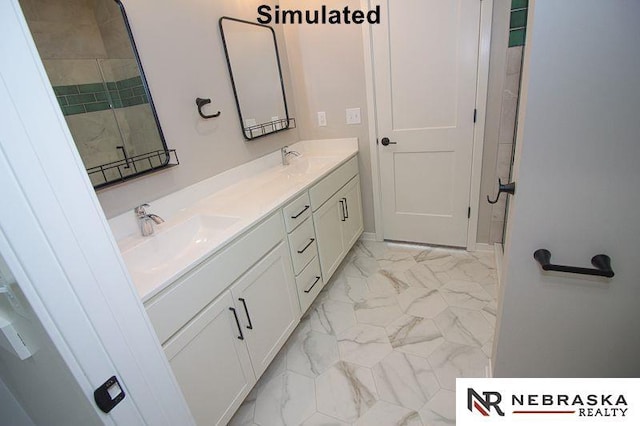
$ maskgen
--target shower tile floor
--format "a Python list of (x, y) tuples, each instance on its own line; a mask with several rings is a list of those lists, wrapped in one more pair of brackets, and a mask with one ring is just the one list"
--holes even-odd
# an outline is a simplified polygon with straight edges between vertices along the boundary
[(368, 426), (416, 425), (435, 426), (455, 424), (455, 377), (486, 377), (495, 326), (497, 284), (493, 253), (413, 246), (382, 242), (359, 241), (304, 316), (290, 338), (238, 410), (230, 425), (291, 426), (347, 425)]

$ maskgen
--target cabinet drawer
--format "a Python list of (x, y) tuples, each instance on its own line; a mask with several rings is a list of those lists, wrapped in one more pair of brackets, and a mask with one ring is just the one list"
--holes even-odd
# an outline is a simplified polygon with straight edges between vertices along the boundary
[(357, 156), (355, 156), (323, 179), (309, 190), (310, 202), (313, 211), (317, 210), (320, 207), (334, 194), (358, 173), (358, 167)]
[(304, 268), (317, 254), (316, 238), (312, 220), (308, 219), (290, 234), (289, 235), (289, 244), (294, 271), (297, 276)]
[(257, 262), (282, 240), (285, 234), (282, 220), (279, 211), (258, 225), (215, 255), (208, 259), (181, 278), (169, 288), (147, 302), (145, 306), (149, 317), (159, 338), (160, 342), (164, 342), (175, 333), (241, 275)]
[(324, 286), (323, 280), (322, 280), (318, 258), (316, 257), (305, 268), (296, 279), (296, 284), (302, 313), (304, 313), (315, 299)]
[(306, 190), (303, 194), (283, 208), (283, 212), (286, 230), (289, 233), (306, 220), (311, 214), (310, 204), (308, 192)]

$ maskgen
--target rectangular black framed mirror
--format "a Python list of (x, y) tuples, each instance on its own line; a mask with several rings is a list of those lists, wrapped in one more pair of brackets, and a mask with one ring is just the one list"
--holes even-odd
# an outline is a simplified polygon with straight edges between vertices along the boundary
[(251, 140), (295, 127), (295, 121), (289, 114), (286, 99), (285, 89), (275, 31), (272, 27), (225, 16), (219, 19), (219, 25), (242, 130), (245, 139)]
[(123, 4), (118, 0), (19, 0), (22, 9), (61, 109), (94, 188), (100, 188), (179, 163), (175, 152), (168, 148), (164, 137)]

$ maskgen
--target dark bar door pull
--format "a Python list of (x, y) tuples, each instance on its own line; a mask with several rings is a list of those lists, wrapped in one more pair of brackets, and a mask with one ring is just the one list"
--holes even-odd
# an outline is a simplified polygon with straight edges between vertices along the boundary
[(248, 323), (249, 324), (245, 327), (248, 329), (253, 329), (252, 323), (247, 306), (246, 301), (244, 298), (239, 298), (238, 300), (242, 303), (245, 311)]
[(499, 178), (499, 190), (494, 200), (491, 200), (489, 196), (487, 196), (487, 200), (489, 204), (495, 204), (499, 201), (500, 196), (503, 192), (512, 195), (515, 193), (515, 182), (511, 182), (506, 184), (502, 184), (501, 180)]
[(235, 320), (239, 333), (238, 339), (240, 340), (244, 340), (244, 337), (242, 331), (237, 313), (235, 308), (231, 307), (229, 309), (231, 312), (232, 310)]
[(551, 254), (549, 250), (543, 249), (539, 249), (534, 252), (534, 258), (541, 266), (544, 271), (555, 271), (579, 274), (585, 275), (600, 276), (610, 278), (614, 277), (614, 273), (611, 267), (611, 261), (610, 257), (604, 254), (598, 254), (591, 259), (591, 263), (596, 269), (569, 266), (563, 265), (555, 265), (550, 263), (551, 259)]

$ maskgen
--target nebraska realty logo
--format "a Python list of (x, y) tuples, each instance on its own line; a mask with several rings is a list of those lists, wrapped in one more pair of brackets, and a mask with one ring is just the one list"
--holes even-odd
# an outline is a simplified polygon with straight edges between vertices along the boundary
[(610, 423), (640, 425), (638, 406), (640, 402), (640, 379), (457, 379), (456, 404), (457, 425), (471, 425), (503, 423), (512, 424), (534, 424), (542, 421), (546, 425), (582, 425)]

